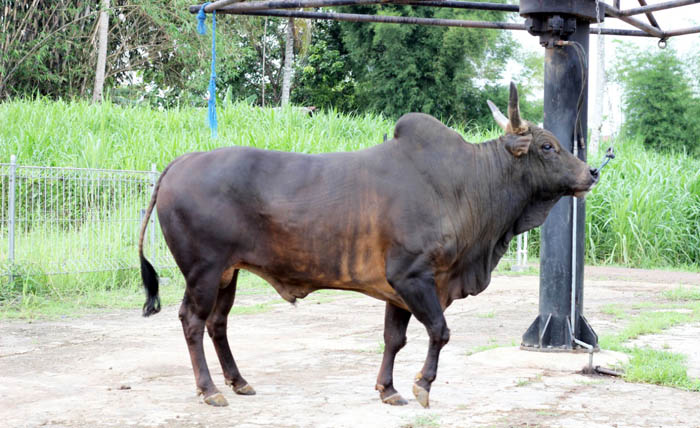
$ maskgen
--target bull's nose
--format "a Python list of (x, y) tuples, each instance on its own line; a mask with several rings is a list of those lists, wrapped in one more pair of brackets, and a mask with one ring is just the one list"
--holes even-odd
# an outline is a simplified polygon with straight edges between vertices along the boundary
[(598, 180), (599, 176), (599, 170), (595, 168), (590, 168), (590, 173), (595, 183)]

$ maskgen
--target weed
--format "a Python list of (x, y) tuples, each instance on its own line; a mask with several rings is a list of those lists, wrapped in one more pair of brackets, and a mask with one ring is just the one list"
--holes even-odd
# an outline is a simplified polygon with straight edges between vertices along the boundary
[(495, 316), (495, 312), (493, 311), (489, 311), (491, 312), (477, 314), (476, 316), (479, 318), (486, 318), (488, 319), (496, 317)]
[(439, 416), (435, 414), (431, 414), (429, 415), (423, 415), (415, 417), (412, 421), (408, 423), (401, 426), (401, 428), (435, 428), (439, 427)]
[(627, 317), (627, 315), (620, 306), (619, 304), (607, 304), (602, 307), (601, 310), (603, 313), (614, 316), (617, 319), (622, 319)]
[(700, 287), (691, 287), (687, 288), (682, 286), (680, 286), (672, 290), (668, 290), (663, 292), (664, 297), (670, 300), (675, 301), (700, 301)]

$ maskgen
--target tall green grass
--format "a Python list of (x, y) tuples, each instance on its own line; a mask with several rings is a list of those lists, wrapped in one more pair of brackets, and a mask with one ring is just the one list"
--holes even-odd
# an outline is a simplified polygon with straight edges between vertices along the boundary
[[(384, 134), (392, 135), (394, 122), (375, 115), (352, 116), (330, 111), (319, 112), (312, 117), (294, 109), (263, 109), (245, 104), (224, 102), (219, 109), (219, 138), (212, 139), (205, 120), (206, 112), (204, 108), (182, 108), (159, 110), (141, 106), (124, 107), (108, 103), (94, 105), (84, 102), (37, 100), (12, 100), (0, 105), (0, 162), (8, 162), (11, 154), (17, 154), (20, 164), (147, 170), (153, 162), (160, 171), (174, 158), (184, 153), (235, 145), (311, 153), (356, 150), (380, 143)], [(663, 155), (644, 149), (637, 141), (621, 141), (616, 144), (617, 156), (603, 172), (600, 182), (587, 199), (587, 258), (589, 262), (621, 264), (636, 267), (659, 267), (680, 266), (696, 269), (700, 266), (700, 160), (681, 154)], [(468, 141), (479, 142), (498, 136), (493, 130), (457, 128)], [(531, 252), (537, 254), (539, 233), (535, 230), (530, 239)], [(597, 166), (601, 154), (592, 154), (590, 163)]]
[(637, 267), (680, 266), (696, 268), (700, 265), (700, 160), (681, 154), (661, 154), (644, 148), (637, 140), (619, 142), (616, 146), (617, 157), (604, 169), (599, 183), (587, 199), (587, 258), (594, 263), (611, 263)]

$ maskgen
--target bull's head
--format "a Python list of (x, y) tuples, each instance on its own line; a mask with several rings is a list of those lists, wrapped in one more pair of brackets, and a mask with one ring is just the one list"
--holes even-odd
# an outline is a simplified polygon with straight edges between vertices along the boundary
[(511, 82), (507, 119), (491, 101), (487, 101), (496, 122), (507, 134), (501, 138), (508, 152), (514, 156), (521, 165), (527, 169), (525, 173), (538, 196), (547, 199), (555, 198), (565, 195), (573, 195), (577, 197), (583, 197), (594, 185), (598, 178), (598, 172), (563, 148), (557, 139), (552, 133), (529, 122), (521, 119), (516, 86)]

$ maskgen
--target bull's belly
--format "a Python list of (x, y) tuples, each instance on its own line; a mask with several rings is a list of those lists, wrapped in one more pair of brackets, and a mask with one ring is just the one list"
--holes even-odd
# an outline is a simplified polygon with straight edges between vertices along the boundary
[(303, 298), (314, 291), (325, 289), (345, 290), (358, 292), (393, 304), (400, 307), (407, 309), (406, 305), (387, 281), (385, 277), (378, 275), (364, 275), (359, 277), (345, 278), (335, 277), (322, 273), (313, 274), (308, 272), (302, 272), (289, 268), (280, 274), (279, 267), (273, 269), (265, 268), (244, 263), (238, 263), (235, 268), (247, 270), (257, 275), (266, 281), (286, 300), (293, 303), (297, 299)]

